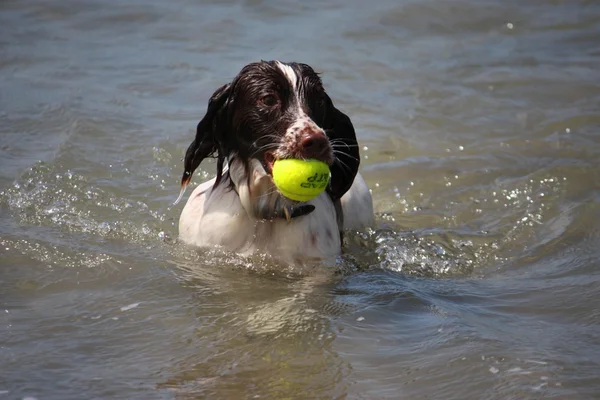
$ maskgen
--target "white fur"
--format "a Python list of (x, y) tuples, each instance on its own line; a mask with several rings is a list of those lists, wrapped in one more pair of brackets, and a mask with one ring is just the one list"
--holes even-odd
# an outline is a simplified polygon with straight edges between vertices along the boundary
[[(179, 240), (189, 244), (202, 247), (217, 246), (246, 256), (258, 252), (269, 254), (286, 263), (293, 264), (301, 264), (305, 261), (333, 261), (341, 252), (341, 244), (334, 206), (329, 196), (325, 192), (307, 203), (315, 206), (315, 210), (310, 214), (295, 218), (288, 222), (284, 219), (262, 220), (255, 216), (255, 208), (258, 201), (262, 201), (268, 196), (280, 196), (275, 190), (270, 176), (266, 174), (258, 162), (251, 163), (253, 173), (248, 187), (241, 163), (234, 161), (227, 172), (235, 184), (237, 192), (230, 189), (225, 181), (212, 190), (215, 179), (203, 183), (194, 190), (183, 209), (179, 223)], [(344, 211), (344, 228), (353, 229), (362, 229), (374, 223), (371, 195), (360, 173), (356, 178), (352, 187), (341, 200)]]
[(367, 227), (371, 227), (375, 224), (372, 199), (370, 191), (362, 175), (358, 173), (355, 178), (352, 187), (341, 197), (341, 203), (343, 211), (343, 230), (362, 230)]
[(297, 81), (298, 77), (294, 70), (288, 65), (285, 64), (279, 61), (275, 61), (278, 67), (286, 77), (290, 83), (291, 87), (296, 91), (297, 87)]
[(296, 136), (300, 136), (303, 130), (309, 129), (322, 132), (325, 136), (325, 132), (319, 127), (315, 123), (306, 113), (302, 107), (301, 102), (301, 93), (298, 89), (297, 83), (298, 77), (295, 71), (290, 66), (276, 60), (277, 65), (289, 82), (294, 91), (293, 100), (295, 107), (296, 119), (292, 125), (286, 130), (286, 136), (291, 137), (286, 141), (291, 142), (295, 141), (290, 139)]
[[(303, 135), (310, 134), (320, 134), (324, 137), (326, 137), (326, 133), (307, 115), (306, 115), (301, 109), (296, 119), (292, 125), (287, 129), (282, 142), (272, 154), (277, 158), (286, 158), (289, 154), (293, 154), (292, 152), (295, 145), (301, 141)], [(329, 155), (333, 158), (333, 152)]]

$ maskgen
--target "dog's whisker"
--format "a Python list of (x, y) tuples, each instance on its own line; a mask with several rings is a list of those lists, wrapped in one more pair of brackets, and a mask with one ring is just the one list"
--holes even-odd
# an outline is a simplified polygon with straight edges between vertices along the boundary
[(262, 194), (257, 197), (265, 197), (270, 196), (274, 194), (279, 193), (278, 189), (276, 188), (274, 188), (274, 189), (268, 192)]
[(348, 144), (346, 140), (338, 138), (333, 138), (335, 139), (330, 139), (330, 143), (333, 144), (342, 144), (346, 147), (358, 147), (358, 144)]
[(332, 141), (330, 143), (332, 147), (342, 147), (349, 148), (358, 147), (358, 145), (352, 145), (345, 143), (341, 142), (341, 143)]
[[(263, 145), (258, 148), (263, 147), (272, 146), (277, 147), (278, 145), (278, 140), (277, 138), (273, 138), (273, 142), (270, 142)], [(261, 138), (256, 140), (250, 145), (253, 147), (257, 145), (259, 141), (263, 140), (265, 138)]]
[[(269, 148), (271, 147), (275, 148), (279, 145), (276, 143), (267, 143), (265, 144), (258, 147), (257, 146), (257, 150), (265, 148)], [(255, 146), (255, 144), (252, 145)]]
[(259, 141), (267, 139), (271, 139), (275, 142), (279, 142), (281, 139), (281, 137), (277, 135), (273, 134), (267, 134), (263, 135), (259, 138), (253, 142), (253, 145)]
[(339, 150), (335, 150), (334, 148), (334, 154), (340, 154), (351, 158), (357, 161), (359, 161), (359, 159), (345, 152)]
[(344, 162), (340, 159), (336, 157), (336, 160), (333, 162), (337, 162), (340, 165), (347, 170), (348, 173), (352, 173), (352, 169)]
[(276, 144), (266, 144), (268, 145), (264, 145), (256, 149), (250, 156), (251, 158), (256, 156), (259, 152), (273, 149), (277, 149), (278, 145)]
[(253, 155), (261, 151), (264, 151), (278, 148), (279, 144), (275, 143), (268, 143), (255, 148)]

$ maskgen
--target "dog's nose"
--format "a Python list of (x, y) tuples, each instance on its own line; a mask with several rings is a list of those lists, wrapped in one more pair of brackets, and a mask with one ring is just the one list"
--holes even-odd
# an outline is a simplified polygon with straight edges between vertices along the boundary
[(327, 138), (323, 133), (319, 132), (311, 132), (309, 133), (304, 133), (300, 139), (301, 151), (302, 155), (306, 158), (313, 158), (320, 159), (329, 152), (329, 142)]

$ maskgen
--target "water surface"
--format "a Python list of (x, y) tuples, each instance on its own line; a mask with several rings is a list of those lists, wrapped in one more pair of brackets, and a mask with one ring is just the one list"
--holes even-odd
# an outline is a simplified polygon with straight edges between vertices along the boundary
[[(600, 399), (600, 285), (598, 241), (600, 237), (600, 2), (579, 0), (522, 2), (492, 0), (314, 1), (32, 1), (3, 1), (0, 15), (0, 399), (169, 398), (526, 399)], [(233, 78), (243, 65), (263, 58), (305, 62), (319, 70), (335, 103), (352, 117), (363, 149), (361, 169), (373, 191), (378, 229), (348, 235), (347, 251), (337, 264), (306, 273), (272, 265), (259, 257), (251, 259), (185, 247), (177, 242), (177, 221), (182, 205), (172, 206), (182, 168), (181, 160), (213, 90)], [(214, 175), (214, 164), (204, 163), (195, 183)]]

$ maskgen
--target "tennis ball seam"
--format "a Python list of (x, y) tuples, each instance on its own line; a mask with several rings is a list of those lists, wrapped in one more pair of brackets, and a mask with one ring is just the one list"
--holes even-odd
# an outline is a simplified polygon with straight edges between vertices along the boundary
[(284, 189), (283, 190), (279, 188), (278, 188), (282, 194), (286, 195), (286, 197), (288, 197), (293, 200), (296, 200), (288, 196), (289, 195), (294, 196), (300, 198), (306, 199), (306, 201), (310, 200), (319, 196), (322, 192), (323, 191), (320, 192), (315, 196), (311, 194), (309, 195), (295, 192)]

